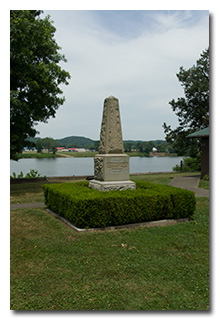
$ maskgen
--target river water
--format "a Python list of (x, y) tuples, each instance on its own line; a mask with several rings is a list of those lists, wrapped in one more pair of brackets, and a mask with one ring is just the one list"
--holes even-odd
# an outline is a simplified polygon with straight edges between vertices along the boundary
[[(17, 162), (12, 160), (10, 162), (10, 174), (14, 173), (18, 174), (22, 171), (25, 176), (32, 169), (37, 170), (43, 176), (45, 175), (49, 177), (52, 176), (63, 176), (94, 175), (94, 158), (62, 158), (48, 159), (21, 159)], [(183, 157), (130, 157), (130, 173), (164, 172), (172, 171), (172, 168), (178, 164), (179, 165)]]

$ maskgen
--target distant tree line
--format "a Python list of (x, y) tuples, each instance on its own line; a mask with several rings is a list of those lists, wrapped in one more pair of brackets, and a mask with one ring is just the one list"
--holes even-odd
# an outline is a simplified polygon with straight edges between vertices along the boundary
[[(31, 142), (32, 146), (36, 148), (38, 153), (42, 152), (43, 149), (47, 149), (49, 153), (50, 152), (56, 153), (57, 147), (72, 148), (84, 148), (98, 152), (99, 146), (99, 141), (90, 139), (89, 138), (72, 136), (61, 139), (54, 139), (49, 137), (43, 138), (30, 138), (29, 143)], [(138, 141), (132, 140), (124, 140), (124, 152), (136, 152), (141, 153), (144, 155), (149, 155), (153, 148), (156, 148), (158, 152), (176, 153), (175, 149), (171, 144), (164, 140), (145, 141), (137, 140)]]
[(174, 153), (176, 152), (172, 145), (163, 140), (156, 140), (154, 141), (124, 141), (124, 151), (126, 152), (130, 152), (134, 151), (145, 154), (145, 155), (149, 155), (149, 152), (151, 152), (153, 148), (156, 148), (158, 152), (163, 152)]
[(37, 139), (35, 144), (36, 146), (37, 152), (40, 153), (41, 153), (43, 149), (47, 149), (49, 154), (50, 151), (51, 152), (54, 154), (55, 154), (57, 150), (56, 145), (57, 145), (56, 140), (52, 139), (54, 138), (47, 137), (42, 139), (41, 138)]

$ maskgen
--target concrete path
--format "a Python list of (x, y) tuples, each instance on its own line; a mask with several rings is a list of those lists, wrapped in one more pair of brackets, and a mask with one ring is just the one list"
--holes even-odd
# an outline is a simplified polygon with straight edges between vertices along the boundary
[(10, 207), (11, 210), (25, 209), (30, 208), (43, 208), (45, 207), (46, 209), (46, 205), (43, 203), (39, 202), (37, 203), (27, 203), (15, 204), (11, 204)]
[(200, 176), (179, 176), (181, 177), (176, 177), (168, 184), (171, 186), (180, 188), (190, 190), (194, 192), (196, 197), (209, 197), (209, 190), (198, 188), (200, 179)]

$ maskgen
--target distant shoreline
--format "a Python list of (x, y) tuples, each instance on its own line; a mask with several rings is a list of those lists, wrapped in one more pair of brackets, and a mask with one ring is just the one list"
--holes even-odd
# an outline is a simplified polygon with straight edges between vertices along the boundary
[[(35, 151), (26, 151), (18, 155), (20, 160), (21, 159), (41, 159), (48, 158), (69, 158), (88, 157), (94, 157), (98, 152), (87, 151), (85, 152), (56, 152), (56, 154), (46, 152), (38, 153)], [(166, 153), (155, 152), (151, 152), (147, 155), (143, 153), (135, 152), (126, 152), (125, 154), (129, 155), (131, 157), (174, 157), (178, 156), (176, 154)]]

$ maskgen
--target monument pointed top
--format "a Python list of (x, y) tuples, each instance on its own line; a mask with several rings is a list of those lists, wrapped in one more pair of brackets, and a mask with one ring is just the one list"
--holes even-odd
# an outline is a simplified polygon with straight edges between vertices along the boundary
[(92, 189), (96, 189), (100, 191), (123, 190), (136, 188), (136, 184), (129, 180), (129, 159), (128, 155), (124, 154), (123, 142), (119, 108), (119, 100), (112, 95), (104, 100), (103, 114), (102, 121), (100, 136), (99, 150), (99, 154), (95, 155), (94, 160), (94, 179), (89, 181), (89, 187)]
[(106, 99), (114, 99), (119, 100), (117, 98), (111, 95), (112, 96), (110, 96)]
[(101, 154), (120, 154), (124, 153), (122, 135), (119, 107), (119, 103), (118, 99), (112, 96), (111, 96), (107, 98), (106, 98), (104, 102), (103, 115), (101, 129), (100, 137), (99, 152)]

